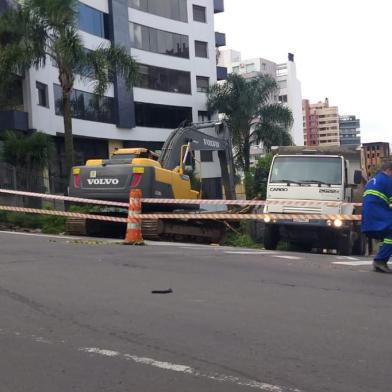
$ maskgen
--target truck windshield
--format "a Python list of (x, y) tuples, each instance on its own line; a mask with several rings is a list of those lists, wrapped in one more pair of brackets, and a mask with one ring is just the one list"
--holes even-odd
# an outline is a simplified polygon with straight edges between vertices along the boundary
[(335, 157), (312, 157), (294, 156), (286, 157), (282, 156), (275, 159), (272, 168), (270, 182), (275, 183), (285, 182), (290, 183), (320, 184), (335, 185), (341, 185), (342, 181), (342, 159)]

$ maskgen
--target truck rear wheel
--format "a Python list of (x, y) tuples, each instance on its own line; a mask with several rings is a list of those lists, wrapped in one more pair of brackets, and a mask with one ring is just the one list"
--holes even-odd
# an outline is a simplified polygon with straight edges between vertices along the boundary
[(279, 233), (279, 229), (278, 227), (274, 225), (270, 225), (266, 224), (265, 226), (264, 235), (264, 245), (265, 249), (270, 250), (276, 250), (280, 237)]

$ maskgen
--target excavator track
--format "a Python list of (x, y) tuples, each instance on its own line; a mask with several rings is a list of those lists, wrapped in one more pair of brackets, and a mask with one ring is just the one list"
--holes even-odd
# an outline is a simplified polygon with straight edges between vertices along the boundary
[[(162, 240), (171, 241), (182, 241), (202, 243), (220, 243), (225, 233), (224, 223), (211, 220), (188, 220), (156, 219), (142, 220), (142, 237), (147, 240), (158, 241)], [(125, 234), (126, 225), (119, 223), (113, 224), (106, 222), (98, 222), (93, 220), (81, 218), (68, 218), (66, 222), (66, 233), (70, 235), (83, 236), (91, 236), (117, 238), (123, 238)]]

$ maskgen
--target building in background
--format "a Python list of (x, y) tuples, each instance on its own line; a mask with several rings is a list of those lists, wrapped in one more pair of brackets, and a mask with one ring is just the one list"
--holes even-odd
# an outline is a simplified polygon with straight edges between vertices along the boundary
[[(241, 59), (241, 53), (230, 49), (218, 51), (218, 64), (227, 67), (228, 73), (236, 73), (248, 78), (263, 74), (269, 75), (275, 79), (279, 86), (279, 92), (275, 97), (271, 97), (273, 102), (280, 102), (286, 105), (292, 111), (294, 119), (294, 123), (290, 132), (295, 145), (303, 145), (302, 101), (301, 84), (297, 77), (296, 70), (296, 66), (293, 53), (288, 55), (288, 62), (280, 64), (263, 58), (256, 58), (244, 60)], [(255, 153), (256, 150), (262, 152), (261, 146), (254, 146), (252, 151)]]
[[(216, 68), (216, 47), (225, 45), (225, 34), (214, 32), (214, 14), (224, 11), (224, 0), (155, 0), (84, 0), (78, 2), (78, 23), (84, 48), (93, 50), (100, 46), (113, 44), (127, 48), (140, 65), (140, 79), (131, 92), (127, 90), (123, 80), (115, 77), (98, 106), (90, 83), (76, 78), (73, 93), (73, 128), (76, 162), (83, 163), (89, 158), (106, 157), (116, 147), (129, 147), (138, 146), (159, 150), (171, 131), (184, 121), (196, 122), (210, 118), (206, 106), (206, 92), (208, 87), (228, 74), (223, 67)], [(56, 66), (49, 60), (45, 68), (30, 70), (15, 91), (19, 94), (17, 107), (12, 110), (0, 110), (0, 127), (24, 131), (37, 130), (52, 135), (56, 141), (57, 155), (60, 159), (59, 173), (64, 174), (64, 133), (61, 103), (61, 94)], [(212, 164), (207, 176), (217, 179), (220, 175), (220, 171), (212, 169)]]
[(303, 109), (303, 129), (304, 145), (309, 146), (327, 146), (340, 145), (339, 121), (338, 106), (330, 106), (328, 98), (326, 98), (324, 102), (320, 102), (312, 104), (307, 100), (303, 100), (302, 111)]
[(390, 147), (389, 143), (383, 142), (373, 142), (371, 143), (362, 143), (362, 167), (368, 178), (374, 175), (380, 168), (384, 160), (390, 159)]
[(351, 115), (344, 115), (339, 117), (340, 144), (343, 146), (351, 145), (352, 146), (361, 146), (360, 125), (360, 120), (355, 117), (357, 116)]

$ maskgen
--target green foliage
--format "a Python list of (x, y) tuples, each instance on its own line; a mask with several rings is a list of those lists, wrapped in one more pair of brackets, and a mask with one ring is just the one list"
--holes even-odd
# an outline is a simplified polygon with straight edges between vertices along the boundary
[(281, 145), (292, 144), (291, 138), (288, 131), (292, 125), (293, 119), (291, 111), (281, 104), (271, 104), (271, 98), (278, 92), (278, 86), (276, 81), (268, 75), (262, 75), (248, 80), (237, 74), (230, 74), (224, 84), (216, 84), (209, 89), (208, 96), (208, 109), (213, 112), (217, 111), (225, 115), (230, 129), (234, 148), (236, 165), (245, 173), (249, 172), (250, 164), (250, 147), (252, 142), (263, 142), (268, 151), (273, 144)]
[(242, 221), (239, 226), (239, 227), (235, 229), (236, 231), (230, 230), (232, 229), (227, 229), (226, 234), (223, 245), (228, 246), (238, 247), (245, 248), (251, 248), (260, 249), (261, 245), (253, 241), (249, 234), (249, 227), (248, 222)]
[(38, 67), (44, 66), (48, 57), (57, 65), (59, 82), (63, 92), (63, 101), (66, 166), (69, 171), (73, 163), (72, 118), (70, 103), (70, 93), (73, 88), (76, 75), (89, 80), (93, 86), (96, 94), (101, 98), (108, 86), (110, 73), (114, 72), (125, 80), (126, 84), (130, 88), (137, 78), (138, 70), (136, 62), (128, 53), (127, 48), (101, 46), (95, 50), (86, 50), (79, 35), (77, 18), (78, 0), (24, 0), (15, 7), (3, 13), (0, 17), (0, 78), (0, 91), (7, 91), (15, 75), (22, 75), (33, 66)]
[(29, 136), (24, 136), (8, 130), (3, 138), (2, 160), (14, 166), (30, 170), (47, 168), (48, 163), (54, 152), (54, 146), (51, 137), (40, 132), (35, 133)]
[(263, 157), (259, 158), (255, 166), (251, 168), (249, 172), (245, 174), (245, 186), (248, 198), (252, 199), (256, 198), (257, 199), (265, 200), (267, 187), (268, 177), (273, 158), (272, 154), (268, 154)]
[(0, 223), (8, 227), (20, 228), (25, 229), (41, 229), (43, 233), (50, 234), (59, 234), (65, 232), (65, 224), (66, 218), (62, 217), (42, 215), (26, 214), (16, 213), (12, 212), (0, 211)]

